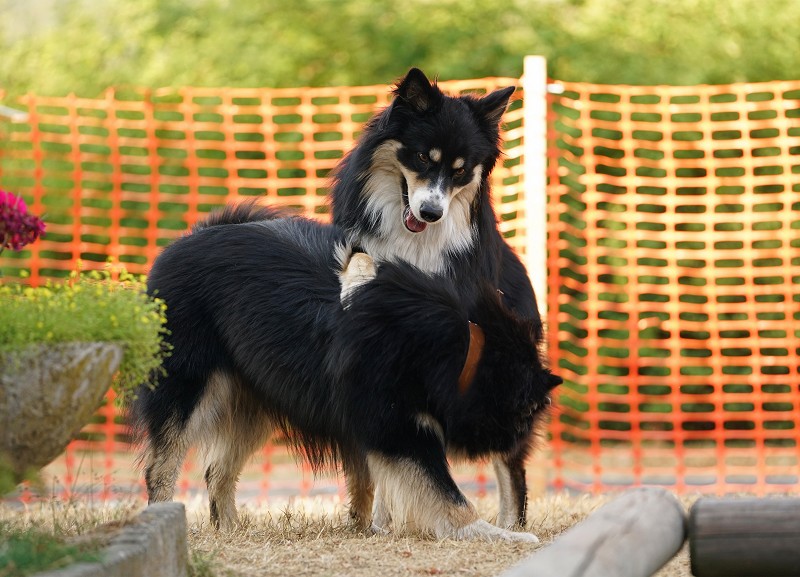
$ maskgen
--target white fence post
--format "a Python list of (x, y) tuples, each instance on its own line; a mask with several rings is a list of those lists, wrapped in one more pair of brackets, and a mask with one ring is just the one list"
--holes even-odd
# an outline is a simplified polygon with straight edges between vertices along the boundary
[(546, 190), (547, 178), (547, 89), (548, 85), (546, 59), (542, 56), (525, 56), (522, 83), (524, 94), (524, 203), (526, 230), (524, 261), (536, 295), (539, 312), (546, 323), (547, 315), (547, 194)]

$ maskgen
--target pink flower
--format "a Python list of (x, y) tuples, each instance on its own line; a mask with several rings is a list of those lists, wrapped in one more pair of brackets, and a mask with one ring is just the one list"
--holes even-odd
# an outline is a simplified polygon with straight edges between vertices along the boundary
[(36, 240), (45, 231), (45, 223), (38, 217), (29, 213), (26, 204), (22, 198), (0, 189), (0, 253), (4, 249), (20, 250), (26, 245)]

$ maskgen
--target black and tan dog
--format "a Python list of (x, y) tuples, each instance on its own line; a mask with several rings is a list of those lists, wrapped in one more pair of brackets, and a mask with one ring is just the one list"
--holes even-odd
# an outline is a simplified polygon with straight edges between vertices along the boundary
[[(529, 320), (539, 339), (543, 330), (532, 286), (523, 265), (501, 236), (491, 201), (489, 178), (501, 154), (499, 125), (514, 88), (499, 89), (480, 98), (471, 95), (447, 96), (418, 69), (412, 69), (397, 85), (393, 102), (368, 122), (357, 144), (338, 165), (331, 194), (333, 222), (345, 229), (348, 240), (362, 247), (378, 263), (401, 259), (425, 271), (450, 278), (463, 303), (472, 303), (475, 293), (487, 283), (502, 291), (504, 303), (521, 317)], [(520, 438), (518, 445), (493, 456), (500, 497), (499, 526), (526, 525), (526, 490), (525, 465), (532, 439)], [(497, 395), (501, 395), (505, 385), (499, 385)]]
[(355, 518), (368, 525), (373, 485), (381, 493), (379, 524), (397, 529), (413, 528), (439, 537), (535, 540), (534, 535), (498, 528), (480, 519), (451, 477), (446, 454), (462, 454), (472, 459), (505, 452), (529, 437), (558, 379), (541, 365), (535, 339), (535, 328), (508, 310), (495, 288), (487, 284), (476, 291), (475, 315), (469, 316), (452, 281), (427, 274), (403, 262), (382, 264), (376, 272), (369, 257), (360, 253), (351, 256), (341, 229), (300, 218), (281, 217), (272, 210), (245, 204), (214, 216), (166, 248), (156, 260), (148, 280), (148, 291), (165, 300), (172, 355), (165, 360), (165, 375), (154, 389), (142, 388), (131, 411), (145, 444), (146, 483), (150, 502), (171, 500), (181, 464), (191, 444), (204, 449), (212, 521), (225, 529), (236, 524), (235, 487), (244, 462), (275, 430), (282, 430), (314, 467), (340, 464), (346, 475)]

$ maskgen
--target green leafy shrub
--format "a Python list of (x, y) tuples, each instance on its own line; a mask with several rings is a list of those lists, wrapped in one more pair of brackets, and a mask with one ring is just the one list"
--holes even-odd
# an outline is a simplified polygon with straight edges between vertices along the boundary
[(111, 342), (120, 344), (124, 350), (123, 360), (113, 383), (114, 390), (123, 398), (139, 385), (151, 383), (169, 349), (163, 339), (166, 332), (165, 303), (147, 295), (142, 280), (122, 271), (118, 280), (112, 280), (110, 270), (73, 274), (69, 282), (51, 283), (35, 288), (16, 284), (0, 285), (0, 351), (13, 351), (38, 343), (91, 342)]

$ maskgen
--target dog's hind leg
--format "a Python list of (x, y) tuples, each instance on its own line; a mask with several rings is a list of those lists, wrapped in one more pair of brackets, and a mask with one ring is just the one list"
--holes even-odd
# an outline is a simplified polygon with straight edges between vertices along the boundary
[(191, 444), (192, 437), (187, 432), (189, 418), (195, 405), (195, 399), (185, 393), (193, 389), (191, 384), (180, 378), (168, 375), (155, 388), (140, 391), (131, 408), (130, 415), (135, 436), (145, 438), (144, 449), (141, 459), (143, 466), (149, 503), (172, 501), (181, 465)]
[(208, 418), (214, 420), (214, 425), (200, 434), (206, 452), (205, 459), (206, 464), (205, 477), (209, 495), (210, 520), (215, 529), (230, 530), (237, 526), (238, 520), (235, 502), (236, 486), (242, 469), (249, 458), (268, 440), (274, 429), (272, 421), (253, 397), (232, 378), (219, 374), (213, 379), (215, 393), (203, 400), (207, 411), (212, 411)]
[(175, 487), (181, 466), (190, 445), (185, 424), (174, 418), (167, 423), (159, 426), (158, 430), (151, 430), (147, 443), (147, 449), (145, 457), (145, 479), (149, 503), (169, 501), (173, 500)]

